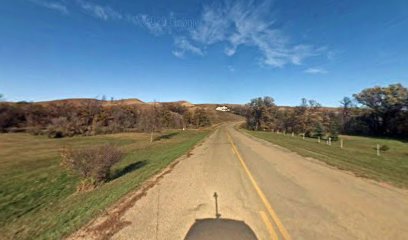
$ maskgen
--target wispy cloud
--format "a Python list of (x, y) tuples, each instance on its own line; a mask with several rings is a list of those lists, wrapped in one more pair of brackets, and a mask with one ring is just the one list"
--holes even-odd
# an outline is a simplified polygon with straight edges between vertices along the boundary
[(106, 21), (109, 20), (119, 20), (123, 18), (122, 14), (115, 10), (114, 10), (108, 6), (103, 6), (99, 5), (86, 1), (80, 0), (76, 0), (77, 4), (87, 13), (95, 17)]
[(137, 14), (135, 15), (123, 13), (112, 8), (108, 6), (104, 6), (100, 5), (84, 0), (76, 0), (76, 2), (80, 7), (83, 10), (88, 14), (94, 17), (101, 19), (105, 21), (112, 20), (122, 20), (134, 25), (138, 27), (143, 27), (147, 29), (151, 33), (155, 35), (160, 35), (166, 32), (168, 24), (166, 18), (155, 18), (150, 16), (146, 14)]
[(218, 43), (226, 43), (227, 45), (224, 51), (226, 55), (231, 56), (235, 55), (240, 46), (256, 47), (261, 54), (261, 64), (276, 67), (282, 67), (288, 64), (293, 64), (297, 65), (301, 64), (304, 59), (321, 54), (325, 49), (303, 44), (292, 44), (288, 37), (279, 29), (274, 25), (275, 20), (271, 18), (272, 2), (267, 0), (262, 3), (257, 5), (252, 1), (248, 2), (241, 1), (219, 5), (214, 5), (205, 7), (201, 16), (200, 25), (195, 29), (191, 31), (191, 39), (203, 45), (210, 45)]
[(165, 33), (170, 31), (169, 30), (167, 20), (166, 18), (154, 18), (146, 14), (142, 14), (132, 15), (127, 14), (125, 19), (129, 22), (136, 26), (145, 28), (152, 34), (157, 36)]
[(315, 67), (317, 68), (309, 68), (304, 71), (305, 73), (312, 74), (324, 74), (328, 73), (328, 71), (322, 68), (321, 68)]
[(176, 37), (174, 42), (176, 49), (177, 50), (173, 50), (173, 53), (176, 57), (183, 58), (186, 52), (190, 52), (197, 55), (203, 56), (204, 54), (204, 52), (199, 48), (195, 46), (189, 41), (186, 38), (182, 37)]
[(28, 0), (31, 2), (42, 7), (44, 7), (53, 10), (57, 11), (63, 14), (67, 14), (69, 13), (68, 9), (63, 3), (59, 2), (50, 1), (40, 0)]
[[(122, 21), (144, 29), (156, 36), (167, 34), (174, 38), (174, 49), (172, 53), (177, 57), (183, 58), (187, 53), (201, 56), (205, 55), (203, 49), (216, 44), (225, 45), (224, 54), (231, 57), (237, 54), (238, 50), (244, 47), (255, 48), (258, 52), (260, 65), (280, 68), (289, 64), (300, 65), (308, 58), (326, 54), (330, 59), (332, 54), (324, 47), (319, 47), (291, 40), (275, 23), (273, 16), (273, 6), (271, 0), (265, 0), (260, 3), (256, 1), (244, 0), (218, 2), (204, 7), (198, 19), (177, 19), (174, 13), (170, 13), (166, 16), (156, 17), (142, 13), (130, 14), (114, 9), (109, 6), (96, 4), (87, 0), (74, 0), (70, 6), (74, 7), (91, 16), (104, 21)], [(65, 0), (61, 2), (50, 2), (50, 0), (29, 0), (33, 3), (68, 14)], [(324, 73), (312, 69), (306, 73)]]

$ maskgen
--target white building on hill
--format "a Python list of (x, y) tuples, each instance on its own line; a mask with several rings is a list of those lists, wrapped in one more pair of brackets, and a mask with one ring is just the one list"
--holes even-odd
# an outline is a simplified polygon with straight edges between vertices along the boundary
[(219, 106), (217, 107), (216, 108), (217, 111), (229, 112), (231, 110), (226, 106)]

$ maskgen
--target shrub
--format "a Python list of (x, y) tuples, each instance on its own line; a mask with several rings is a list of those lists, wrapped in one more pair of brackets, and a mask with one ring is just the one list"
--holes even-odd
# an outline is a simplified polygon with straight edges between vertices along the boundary
[(49, 138), (60, 138), (68, 135), (68, 128), (69, 122), (66, 117), (60, 117), (51, 120), (52, 123), (49, 125), (48, 126), (46, 131)]
[(104, 182), (108, 181), (110, 176), (111, 167), (118, 162), (123, 158), (123, 153), (116, 146), (109, 144), (83, 149), (64, 148), (61, 152), (62, 161), (62, 165), (66, 168), (71, 172), (80, 177), (82, 181), (78, 189), (80, 191), (91, 189)]

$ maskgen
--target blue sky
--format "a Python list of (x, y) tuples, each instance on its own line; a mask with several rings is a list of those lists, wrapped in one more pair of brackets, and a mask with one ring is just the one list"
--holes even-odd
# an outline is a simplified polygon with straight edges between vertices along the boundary
[(316, 100), (326, 106), (337, 106), (341, 98), (375, 85), (386, 85), (398, 82), (408, 86), (408, 2), (404, 0), (364, 0), (360, 1), (350, 0), (338, 1), (330, 0), (222, 1), (208, 1), (186, 0), (181, 1), (85, 0), (3, 0), (0, 7), (0, 92), (10, 101), (37, 101), (63, 98), (90, 97), (139, 98), (145, 101), (162, 101), (187, 100), (196, 103), (246, 103), (249, 99), (259, 96), (272, 96), (278, 105), (298, 105), (302, 97)]

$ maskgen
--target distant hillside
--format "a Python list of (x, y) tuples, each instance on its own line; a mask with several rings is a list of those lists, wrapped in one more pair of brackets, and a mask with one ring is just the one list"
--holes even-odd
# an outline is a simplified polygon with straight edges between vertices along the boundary
[(43, 106), (54, 105), (71, 104), (77, 106), (81, 105), (86, 102), (97, 102), (101, 101), (96, 99), (90, 98), (74, 98), (70, 99), (62, 99), (46, 101), (34, 102), (33, 103), (39, 104)]
[(176, 101), (172, 102), (144, 102), (139, 99), (135, 98), (115, 100), (112, 101), (108, 100), (101, 100), (89, 98), (73, 98), (71, 99), (65, 99), (53, 100), (49, 101), (35, 102), (35, 104), (40, 104), (43, 106), (54, 104), (58, 105), (61, 104), (70, 104), (76, 106), (80, 106), (90, 102), (98, 102), (102, 104), (102, 106), (129, 105), (137, 105), (141, 107), (145, 106), (147, 107), (153, 104), (163, 105), (170, 104), (179, 104), (193, 111), (198, 108), (204, 108), (208, 112), (211, 122), (216, 124), (217, 123), (229, 121), (243, 121), (244, 119), (243, 117), (229, 112), (225, 112), (215, 111), (215, 107), (225, 105), (230, 107), (235, 106), (239, 106), (239, 104), (194, 104), (185, 100)]
[[(202, 107), (208, 110), (215, 110), (216, 106), (220, 106), (237, 107), (246, 105), (244, 104), (230, 104), (226, 103), (218, 104), (194, 104), (188, 101), (184, 100), (169, 102), (145, 102), (137, 98), (133, 98), (113, 100), (101, 100), (93, 98), (71, 98), (67, 99), (61, 99), (45, 101), (34, 102), (32, 103), (40, 104), (44, 106), (51, 104), (72, 104), (78, 106), (90, 101), (93, 102), (100, 102), (103, 106), (124, 105), (144, 104), (148, 105), (157, 104), (161, 105), (170, 104), (180, 104), (185, 107), (190, 108)], [(336, 107), (326, 107), (322, 106), (321, 108), (331, 111), (336, 111), (340, 109)], [(297, 106), (278, 106), (278, 109), (282, 110), (289, 109), (296, 107)], [(19, 102), (5, 102), (11, 104)]]
[(172, 104), (179, 104), (183, 106), (189, 108), (189, 107), (193, 107), (196, 106), (192, 103), (184, 100), (179, 100), (181, 101), (165, 102), (149, 102), (146, 104), (157, 104), (161, 105)]
[(73, 98), (69, 99), (63, 99), (46, 101), (36, 102), (35, 103), (45, 106), (52, 104), (58, 104), (56, 105), (63, 104), (71, 104), (77, 106), (79, 106), (87, 102), (98, 102), (102, 104), (103, 106), (122, 105), (145, 104), (144, 103), (144, 102), (136, 98), (127, 99), (113, 100), (101, 100), (90, 98)]
[(133, 98), (128, 98), (130, 99), (125, 99), (109, 101), (104, 101), (103, 105), (129, 105), (140, 104), (144, 104), (146, 103), (140, 100), (141, 99)]
[[(92, 98), (71, 98), (69, 99), (62, 99), (46, 101), (34, 102), (35, 104), (39, 104), (43, 106), (51, 105), (68, 104), (76, 106), (80, 106), (90, 102), (98, 102), (103, 106), (128, 105), (138, 105), (143, 108), (153, 104), (157, 104), (163, 106), (167, 104), (179, 104), (191, 110), (198, 108), (203, 108), (207, 110), (210, 114), (211, 120), (215, 123), (226, 121), (237, 121), (244, 120), (243, 117), (232, 113), (216, 111), (215, 108), (218, 106), (227, 106), (231, 108), (242, 106), (245, 104), (194, 104), (188, 101), (184, 100), (169, 102), (145, 102), (137, 98), (122, 99), (116, 100), (100, 100)], [(335, 112), (339, 111), (339, 108), (331, 107), (320, 107), (328, 111)], [(294, 108), (294, 106), (278, 106), (278, 110), (285, 110)], [(7, 102), (10, 104), (16, 104), (16, 102)]]
[(175, 102), (181, 104), (183, 106), (188, 107), (192, 107), (195, 105), (190, 102), (182, 100), (182, 101)]

